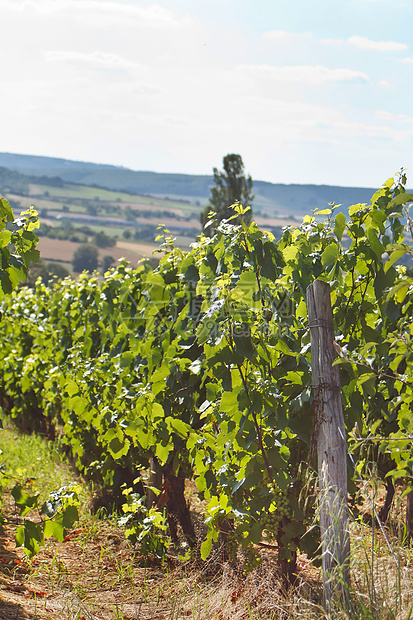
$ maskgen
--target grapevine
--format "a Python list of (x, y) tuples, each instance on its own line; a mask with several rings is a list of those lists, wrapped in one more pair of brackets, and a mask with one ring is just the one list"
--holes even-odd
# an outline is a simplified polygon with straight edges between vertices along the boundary
[[(411, 444), (395, 449), (404, 432), (412, 433), (412, 327), (413, 283), (411, 271), (397, 263), (412, 252), (404, 239), (403, 208), (413, 197), (405, 191), (403, 177), (400, 182), (387, 181), (367, 205), (350, 206), (349, 215), (329, 209), (306, 217), (300, 227), (285, 229), (279, 241), (253, 223), (220, 222), (214, 238), (201, 236), (188, 252), (180, 251), (166, 235), (158, 268), (132, 268), (124, 262), (107, 273), (103, 281), (85, 274), (76, 281), (67, 278), (50, 288), (38, 283), (35, 290), (22, 289), (7, 296), (2, 303), (0, 366), (4, 409), (25, 424), (62, 434), (81, 472), (103, 486), (117, 487), (124, 482), (129, 489), (141, 471), (155, 461), (163, 480), (164, 505), (186, 529), (187, 540), (193, 542), (183, 490), (185, 477), (193, 477), (201, 499), (206, 501), (207, 538), (201, 544), (201, 557), (206, 558), (218, 541), (220, 524), (227, 519), (235, 523), (227, 542), (232, 558), (240, 546), (247, 553), (247, 565), (255, 564), (253, 548), (263, 539), (277, 544), (281, 563), (294, 572), (297, 549), (314, 556), (319, 542), (316, 528), (308, 528), (314, 512), (305, 513), (298, 498), (315, 463), (311, 447), (317, 426), (313, 419), (315, 407), (311, 374), (310, 337), (305, 301), (306, 287), (317, 277), (330, 283), (337, 342), (345, 353), (336, 363), (340, 363), (347, 432), (356, 426), (363, 437), (379, 432), (386, 443), (383, 452), (388, 472), (401, 479), (411, 476)], [(166, 497), (168, 486), (179, 489), (179, 505)], [(360, 364), (368, 365), (360, 375)], [(363, 458), (363, 444), (357, 449)]]
[(270, 541), (276, 541), (278, 537), (280, 525), (283, 519), (290, 519), (292, 515), (287, 492), (283, 492), (274, 484), (271, 489), (273, 500), (270, 506), (269, 511), (262, 519), (263, 532), (266, 538)]

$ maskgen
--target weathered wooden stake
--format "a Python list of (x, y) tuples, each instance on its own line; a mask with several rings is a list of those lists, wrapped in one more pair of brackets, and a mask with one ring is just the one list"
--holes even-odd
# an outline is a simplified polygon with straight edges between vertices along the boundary
[(413, 541), (413, 490), (408, 493), (407, 497), (406, 506), (406, 538), (411, 544)]
[(346, 611), (348, 607), (348, 591), (350, 580), (349, 562), (350, 558), (350, 543), (348, 527), (347, 486), (347, 451), (343, 413), (342, 409), (339, 368), (331, 365), (337, 356), (335, 345), (335, 338), (330, 296), (330, 287), (328, 283), (316, 280), (307, 288), (307, 305), (311, 339), (311, 354), (312, 374), (315, 397), (315, 433), (317, 445), (320, 503), (320, 525), (322, 541), (322, 565), (325, 607), (329, 612), (337, 606)]
[[(161, 491), (162, 485), (162, 471), (159, 465), (155, 456), (151, 456), (149, 460), (150, 466), (149, 486), (158, 490)], [(148, 509), (152, 508), (155, 504), (158, 497), (152, 489), (147, 490), (146, 504)]]

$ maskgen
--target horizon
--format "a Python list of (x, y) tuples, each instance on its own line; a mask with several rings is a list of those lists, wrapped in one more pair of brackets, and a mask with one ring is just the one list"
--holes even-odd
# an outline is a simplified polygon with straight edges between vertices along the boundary
[[(131, 172), (144, 173), (151, 173), (160, 175), (203, 176), (213, 177), (213, 173), (207, 174), (194, 174), (182, 172), (160, 172), (152, 170), (135, 170), (125, 166), (117, 165), (106, 162), (99, 162), (80, 160), (69, 159), (64, 157), (54, 157), (49, 155), (45, 155), (21, 153), (13, 153), (4, 151), (0, 151), (0, 156), (3, 154), (7, 155), (39, 158), (59, 160), (63, 162), (68, 161), (72, 163), (85, 164), (87, 165), (92, 164), (98, 166), (110, 166)], [(380, 187), (355, 185), (340, 185), (328, 183), (302, 183), (296, 182), (286, 183), (269, 181), (264, 179), (256, 179), (252, 178), (253, 183), (268, 183), (272, 185), (299, 186), (332, 187), (339, 187), (351, 189), (367, 189), (376, 190)], [(71, 181), (65, 181), (65, 183), (72, 183), (78, 185), (84, 185), (81, 183), (75, 183)], [(7, 169), (11, 169), (6, 166), (0, 166)], [(48, 175), (45, 175), (49, 178), (52, 178)], [(380, 186), (386, 181), (386, 178)], [(249, 174), (247, 170), (245, 174)]]
[(378, 187), (402, 168), (413, 169), (413, 51), (410, 29), (413, 18), (413, 3), (406, 0), (350, 0), (332, 5), (328, 0), (298, 1), (290, 5), (279, 0), (261, 0), (259, 6), (252, 0), (211, 0), (206, 4), (189, 0), (0, 0), (0, 18), (4, 26), (0, 50), (0, 76), (4, 95), (0, 101), (3, 151), (88, 162), (105, 162), (137, 171), (210, 176), (214, 167), (222, 169), (222, 159), (228, 152), (241, 154), (247, 174), (271, 183), (371, 188)]

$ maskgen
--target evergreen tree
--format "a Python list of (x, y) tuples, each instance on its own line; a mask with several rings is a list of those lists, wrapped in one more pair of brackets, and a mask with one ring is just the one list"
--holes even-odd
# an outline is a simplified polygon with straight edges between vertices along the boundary
[[(203, 228), (210, 218), (209, 214), (212, 210), (216, 215), (216, 225), (224, 219), (227, 219), (234, 215), (234, 211), (230, 208), (234, 203), (239, 202), (245, 207), (249, 206), (253, 200), (252, 189), (253, 182), (250, 175), (245, 176), (244, 166), (241, 155), (235, 154), (228, 154), (223, 159), (223, 166), (224, 170), (219, 172), (217, 168), (213, 168), (215, 185), (211, 189), (211, 196), (208, 205), (201, 214), (201, 223)], [(252, 217), (252, 210), (249, 210), (242, 218), (248, 223)], [(204, 232), (211, 237), (214, 233), (214, 228), (211, 224)]]

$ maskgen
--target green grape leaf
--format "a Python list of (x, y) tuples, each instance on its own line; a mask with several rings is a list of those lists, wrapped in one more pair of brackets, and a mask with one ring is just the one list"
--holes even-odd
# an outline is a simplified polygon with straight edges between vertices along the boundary
[(342, 213), (341, 212), (335, 215), (335, 222), (334, 233), (339, 240), (341, 241), (346, 225), (346, 216)]
[(339, 250), (337, 243), (332, 242), (325, 248), (321, 256), (321, 260), (323, 267), (329, 270), (333, 268), (337, 261), (340, 255)]
[(407, 192), (403, 192), (399, 194), (389, 202), (388, 208), (391, 209), (396, 206), (403, 205), (410, 202), (413, 202), (413, 194)]

